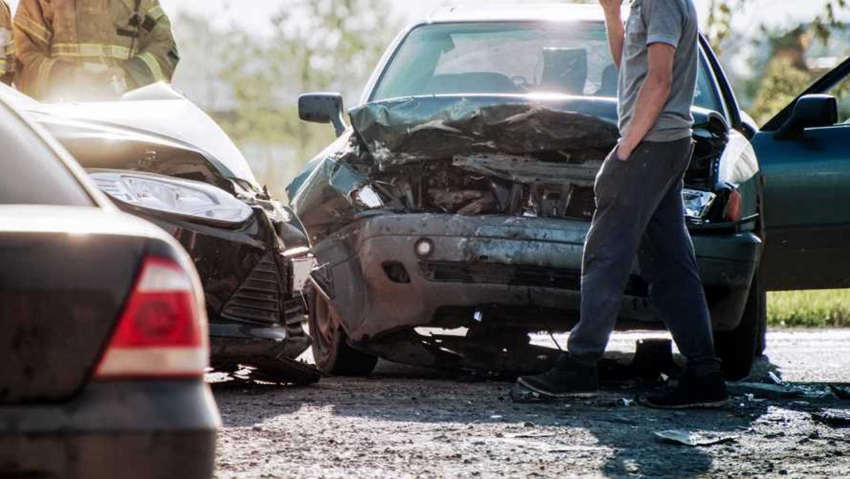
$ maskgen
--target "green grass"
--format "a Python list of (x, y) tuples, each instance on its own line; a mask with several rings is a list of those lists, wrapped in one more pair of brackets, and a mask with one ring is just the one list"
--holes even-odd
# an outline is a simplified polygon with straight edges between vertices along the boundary
[(821, 291), (808, 291), (774, 292), (768, 293), (768, 303), (767, 312), (769, 325), (775, 327), (825, 327), (850, 327), (850, 290), (823, 290)]

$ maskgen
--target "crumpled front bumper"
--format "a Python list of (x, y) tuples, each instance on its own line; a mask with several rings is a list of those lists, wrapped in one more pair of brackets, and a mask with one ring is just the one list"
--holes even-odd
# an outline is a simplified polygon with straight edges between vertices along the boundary
[(245, 359), (259, 356), (273, 358), (280, 356), (296, 358), (310, 346), (310, 340), (301, 325), (306, 310), (304, 301), (293, 292), (292, 261), (282, 255), (279, 237), (268, 215), (258, 208), (245, 224), (231, 228), (193, 221), (169, 214), (123, 206), (126, 211), (152, 222), (174, 236), (188, 252), (196, 266), (203, 286), (208, 316), (212, 365), (216, 367), (239, 363), (252, 364)]
[[(492, 316), (508, 311), (531, 330), (569, 330), (577, 319), (580, 299), (580, 274), (583, 245), (590, 223), (570, 220), (499, 216), (465, 216), (434, 214), (390, 214), (361, 219), (316, 245), (314, 251), (319, 267), (313, 272), (313, 281), (331, 301), (350, 340), (357, 344), (403, 328), (434, 326), (443, 327), (465, 326), (462, 321), (473, 321), (474, 311), (485, 311)], [(761, 248), (761, 241), (751, 233), (693, 235), (700, 269), (712, 313), (715, 330), (733, 330), (740, 321)], [(657, 314), (647, 299), (647, 289), (636, 268), (623, 300), (620, 326), (660, 324)], [(432, 251), (426, 256), (417, 255), (416, 244), (422, 240), (432, 243)]]

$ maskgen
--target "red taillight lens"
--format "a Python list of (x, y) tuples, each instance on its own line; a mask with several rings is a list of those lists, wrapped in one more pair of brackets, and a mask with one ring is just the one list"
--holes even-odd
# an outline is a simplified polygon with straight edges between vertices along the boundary
[(742, 217), (742, 197), (739, 191), (732, 189), (729, 194), (729, 196), (724, 209), (724, 220), (732, 222), (739, 222)]
[(95, 374), (96, 379), (121, 379), (147, 377), (201, 377), (208, 363), (206, 339), (205, 316), (198, 302), (198, 289), (192, 275), (173, 260), (161, 258), (147, 258), (143, 264), (140, 275), (127, 303), (116, 329)]

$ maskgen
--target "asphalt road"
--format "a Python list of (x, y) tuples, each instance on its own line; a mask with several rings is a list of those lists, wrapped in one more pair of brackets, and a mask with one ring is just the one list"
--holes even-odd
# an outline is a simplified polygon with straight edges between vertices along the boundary
[[(328, 477), (480, 477), (665, 476), (685, 477), (750, 476), (813, 476), (846, 477), (850, 474), (850, 430), (815, 419), (825, 410), (850, 411), (850, 401), (837, 398), (824, 383), (850, 383), (850, 331), (790, 332), (771, 332), (767, 360), (760, 363), (756, 380), (767, 378), (767, 370), (776, 372), (800, 398), (762, 399), (760, 392), (747, 397), (745, 391), (723, 410), (683, 412), (656, 411), (631, 402), (643, 390), (621, 385), (609, 387), (597, 400), (538, 404), (514, 403), (510, 396), (512, 384), (463, 380), (446, 373), (382, 363), (375, 375), (366, 379), (331, 378), (311, 387), (297, 388), (211, 379), (225, 426), (219, 437), (217, 478)], [(653, 434), (667, 429), (696, 433), (695, 439), (718, 444), (691, 447), (664, 442)], [(643, 335), (623, 334), (615, 336), (613, 348), (627, 353)]]

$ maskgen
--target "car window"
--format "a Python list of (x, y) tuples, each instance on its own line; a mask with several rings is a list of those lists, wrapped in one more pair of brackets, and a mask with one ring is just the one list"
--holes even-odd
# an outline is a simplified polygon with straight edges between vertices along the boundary
[(48, 205), (93, 206), (93, 202), (82, 186), (57, 156), (55, 152), (42, 140), (34, 130), (5, 107), (0, 104), (0, 142), (3, 146), (3, 152), (0, 156), (0, 205)]
[[(500, 94), (553, 93), (605, 97), (617, 97), (617, 73), (609, 53), (605, 28), (603, 22), (578, 22), (573, 24), (516, 22), (512, 23), (445, 24), (420, 26), (413, 30), (397, 50), (375, 90), (371, 100), (376, 101), (399, 97), (438, 94)], [(704, 108), (720, 110), (710, 79), (701, 61), (695, 103)]]

